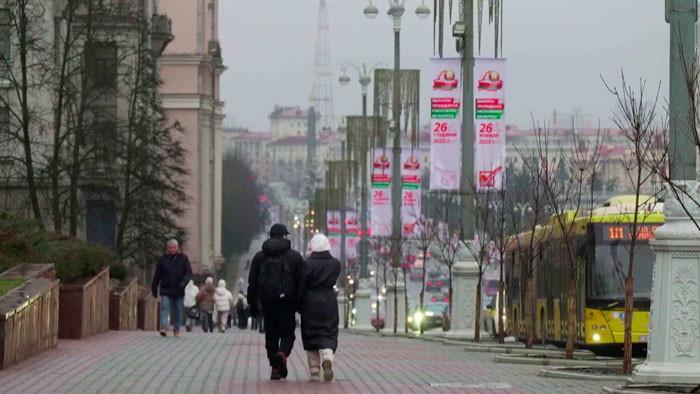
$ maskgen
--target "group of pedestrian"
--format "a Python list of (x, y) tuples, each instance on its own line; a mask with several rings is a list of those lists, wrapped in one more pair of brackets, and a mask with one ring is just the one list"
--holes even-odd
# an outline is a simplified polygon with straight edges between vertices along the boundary
[(248, 315), (252, 316), (253, 327), (265, 332), (265, 346), (271, 370), (270, 378), (277, 381), (288, 376), (287, 360), (291, 353), (295, 341), (296, 313), (301, 314), (301, 332), (303, 347), (306, 352), (311, 380), (320, 381), (322, 372), (324, 381), (332, 381), (334, 356), (338, 346), (338, 308), (334, 287), (340, 274), (340, 262), (330, 255), (330, 243), (327, 237), (317, 233), (310, 242), (311, 254), (305, 262), (297, 251), (292, 250), (286, 226), (276, 223), (270, 230), (270, 238), (263, 243), (262, 248), (251, 261), (246, 299), (243, 278), (238, 281), (239, 292), (236, 297), (226, 288), (226, 283), (222, 278), (215, 289), (213, 278), (208, 277), (202, 287), (198, 289), (192, 281), (192, 270), (187, 256), (181, 252), (177, 240), (169, 240), (166, 254), (159, 259), (154, 275), (151, 289), (154, 297), (161, 296), (161, 336), (167, 336), (170, 325), (168, 319), (170, 313), (174, 337), (180, 336), (183, 307), (187, 308), (186, 326), (189, 332), (194, 321), (201, 320), (204, 332), (214, 332), (213, 316), (215, 311), (220, 332), (225, 332), (229, 315), (235, 313), (239, 328), (247, 328)]
[(265, 345), (271, 370), (271, 380), (286, 378), (288, 374), (287, 360), (291, 353), (295, 339), (295, 312), (301, 313), (301, 330), (303, 347), (307, 352), (307, 357), (311, 379), (315, 381), (320, 380), (322, 369), (325, 382), (333, 379), (333, 364), (337, 343), (339, 316), (334, 287), (340, 273), (340, 263), (331, 256), (329, 239), (321, 234), (316, 234), (311, 241), (311, 254), (305, 262), (299, 253), (291, 249), (291, 243), (287, 238), (289, 233), (283, 224), (274, 224), (270, 231), (270, 239), (264, 242), (261, 250), (253, 258), (249, 274), (248, 298), (253, 316), (260, 314), (256, 302), (260, 301), (265, 327)]

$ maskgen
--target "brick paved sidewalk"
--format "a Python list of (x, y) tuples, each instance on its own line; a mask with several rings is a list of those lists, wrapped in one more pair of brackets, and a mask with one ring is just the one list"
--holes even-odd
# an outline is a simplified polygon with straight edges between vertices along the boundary
[(342, 333), (336, 363), (336, 381), (329, 383), (309, 382), (305, 356), (298, 339), (290, 363), (290, 375), (286, 381), (271, 382), (261, 334), (234, 329), (225, 334), (184, 333), (181, 338), (160, 338), (157, 333), (131, 332), (111, 332), (80, 341), (62, 340), (57, 348), (9, 369), (0, 372), (0, 393), (318, 393), (423, 393), (599, 393), (605, 383), (553, 379), (538, 377), (539, 366), (496, 364), (492, 362), (495, 354), (466, 352), (460, 347), (409, 339), (370, 337)]

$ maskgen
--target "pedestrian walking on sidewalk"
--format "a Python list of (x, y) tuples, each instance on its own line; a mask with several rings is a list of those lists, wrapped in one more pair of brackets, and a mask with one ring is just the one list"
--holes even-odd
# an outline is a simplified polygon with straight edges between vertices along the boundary
[(238, 323), (237, 327), (240, 329), (247, 329), (248, 323), (248, 319), (247, 315), (248, 309), (248, 304), (245, 295), (241, 292), (238, 293), (235, 307)]
[(219, 325), (219, 332), (225, 332), (226, 330), (229, 313), (234, 303), (234, 299), (232, 293), (227, 289), (225, 280), (220, 279), (214, 295), (214, 301), (217, 312), (217, 321)]
[(174, 336), (178, 337), (180, 333), (180, 329), (182, 321), (183, 304), (185, 293), (185, 289), (192, 277), (192, 271), (189, 259), (185, 254), (180, 251), (178, 241), (174, 239), (170, 239), (167, 244), (167, 252), (159, 258), (153, 277), (151, 289), (154, 297), (156, 297), (160, 291), (161, 301), (161, 326), (160, 335), (166, 337), (171, 322), (174, 327)]
[(212, 277), (207, 277), (204, 285), (199, 291), (196, 297), (197, 305), (201, 311), (200, 318), (203, 330), (205, 333), (209, 332), (209, 333), (213, 332), (214, 325), (213, 321), (214, 301), (214, 295), (216, 290), (214, 286), (214, 281)]
[(307, 353), (311, 379), (315, 381), (320, 380), (320, 373), (322, 368), (324, 380), (330, 382), (333, 378), (333, 367), (334, 355), (338, 345), (338, 334), (339, 316), (337, 298), (334, 287), (340, 274), (341, 268), (340, 262), (331, 256), (329, 239), (324, 234), (316, 234), (310, 241), (312, 252), (303, 266), (298, 284), (297, 300), (301, 317), (301, 330), (303, 346)]
[(271, 368), (271, 379), (276, 380), (287, 377), (288, 372), (286, 364), (288, 358), (291, 353), (295, 339), (296, 285), (304, 262), (300, 254), (291, 249), (291, 242), (287, 238), (289, 233), (283, 224), (274, 224), (270, 231), (270, 238), (263, 243), (262, 250), (255, 255), (252, 261), (248, 281), (248, 302), (251, 308), (250, 312), (255, 316), (259, 315), (258, 304), (258, 298), (260, 300), (265, 323), (265, 338), (267, 355)]
[(185, 289), (185, 295), (183, 303), (184, 309), (184, 313), (185, 327), (187, 332), (191, 332), (194, 325), (195, 320), (198, 320), (193, 316), (198, 316), (199, 314), (196, 307), (196, 296), (199, 290), (192, 280), (190, 280), (187, 285)]

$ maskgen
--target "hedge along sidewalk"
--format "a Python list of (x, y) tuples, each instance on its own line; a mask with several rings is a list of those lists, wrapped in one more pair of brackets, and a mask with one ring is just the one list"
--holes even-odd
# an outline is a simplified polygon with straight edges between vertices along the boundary
[(26, 279), (8, 279), (0, 278), (0, 297), (4, 296), (6, 294), (10, 291), (17, 287), (26, 282)]
[(125, 268), (112, 253), (103, 247), (61, 234), (45, 231), (39, 222), (15, 216), (6, 211), (0, 210), (0, 271), (5, 271), (21, 265), (27, 262), (46, 262), (54, 264), (55, 276), (64, 284), (72, 282), (80, 279), (94, 276), (106, 267), (112, 267), (112, 276), (122, 280), (126, 275)]

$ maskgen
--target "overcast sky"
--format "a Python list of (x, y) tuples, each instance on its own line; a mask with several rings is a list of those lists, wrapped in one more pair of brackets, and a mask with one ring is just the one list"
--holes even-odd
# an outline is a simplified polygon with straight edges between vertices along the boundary
[[(538, 119), (549, 118), (553, 110), (568, 112), (577, 107), (609, 126), (614, 101), (600, 81), (600, 74), (614, 84), (619, 83), (620, 68), (624, 69), (628, 80), (646, 79), (651, 90), (661, 82), (661, 96), (668, 96), (668, 70), (669, 28), (664, 19), (664, 0), (505, 0), (503, 54), (507, 59), (507, 122), (522, 127), (530, 126), (530, 112)], [(319, 0), (221, 0), (220, 5), (220, 39), (227, 71), (222, 76), (222, 98), (226, 103), (227, 125), (233, 124), (257, 131), (268, 131), (268, 116), (275, 104), (308, 107), (313, 80), (313, 65)], [(392, 22), (386, 14), (388, 0), (374, 0), (381, 13), (375, 20), (368, 20), (362, 12), (367, 0), (328, 0), (335, 116), (355, 115), (361, 112), (360, 86), (354, 74), (351, 85), (341, 86), (337, 80), (344, 61), (393, 64), (393, 45)], [(432, 19), (418, 20), (413, 11), (421, 0), (406, 0), (407, 11), (403, 19), (401, 55), (402, 68), (417, 68), (421, 70), (421, 123), (427, 123), (429, 91), (428, 59), (433, 56)], [(493, 56), (492, 28), (484, 22), (481, 57)], [(455, 56), (453, 39), (446, 37), (445, 56)]]

